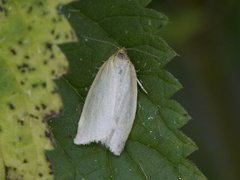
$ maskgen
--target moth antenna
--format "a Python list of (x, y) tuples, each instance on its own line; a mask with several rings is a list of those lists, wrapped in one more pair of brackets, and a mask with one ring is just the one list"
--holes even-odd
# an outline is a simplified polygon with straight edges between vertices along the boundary
[(138, 84), (145, 93), (148, 94), (148, 93), (143, 86), (139, 80), (137, 78), (137, 82)]
[[(90, 37), (85, 35), (81, 35), (81, 37), (86, 39), (87, 41), (88, 39), (91, 40), (96, 41), (102, 43), (108, 44), (115, 47), (120, 50), (121, 49), (123, 49), (118, 47), (120, 46), (115, 45), (115, 44), (108, 41), (106, 41)], [(152, 57), (158, 59), (159, 57), (145, 51), (140, 50), (135, 48), (123, 48), (126, 50), (131, 50), (136, 51), (141, 53)]]
[(81, 37), (86, 39), (87, 41), (88, 39), (91, 40), (103, 43), (108, 44), (117, 48), (118, 49), (120, 49), (118, 46), (108, 41), (106, 41), (98, 39), (83, 35), (81, 35)]
[(150, 56), (154, 58), (159, 59), (159, 57), (145, 51), (140, 50), (135, 48), (126, 48), (126, 50), (131, 50), (139, 52), (146, 55)]

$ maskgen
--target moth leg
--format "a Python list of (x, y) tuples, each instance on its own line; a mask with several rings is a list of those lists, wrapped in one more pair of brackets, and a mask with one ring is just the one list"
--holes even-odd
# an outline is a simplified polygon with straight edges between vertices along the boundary
[(138, 84), (145, 93), (148, 94), (148, 93), (143, 86), (139, 80), (137, 78), (137, 82)]

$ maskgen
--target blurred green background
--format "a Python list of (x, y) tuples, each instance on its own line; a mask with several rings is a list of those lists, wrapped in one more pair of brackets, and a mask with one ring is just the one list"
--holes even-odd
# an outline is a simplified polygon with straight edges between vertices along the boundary
[(153, 0), (149, 7), (159, 10), (169, 17), (170, 23), (162, 31), (162, 36), (174, 49), (180, 56), (170, 63), (166, 68), (180, 80), (185, 88), (174, 96), (187, 110), (193, 118), (182, 130), (195, 141), (199, 145), (199, 150), (195, 152), (189, 157), (201, 170), (209, 179), (220, 180), (234, 180), (240, 179), (240, 0)]

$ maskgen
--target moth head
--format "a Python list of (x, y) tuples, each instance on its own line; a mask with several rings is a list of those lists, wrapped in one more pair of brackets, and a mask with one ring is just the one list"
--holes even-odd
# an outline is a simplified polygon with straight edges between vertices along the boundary
[(128, 59), (127, 60), (129, 59), (127, 55), (126, 50), (125, 48), (122, 48), (118, 50), (116, 54), (116, 56), (120, 59), (126, 59), (124, 60)]

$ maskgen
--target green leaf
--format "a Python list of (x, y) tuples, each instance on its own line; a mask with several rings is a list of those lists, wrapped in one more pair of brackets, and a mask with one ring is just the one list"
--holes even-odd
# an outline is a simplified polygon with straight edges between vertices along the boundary
[(46, 117), (57, 113), (62, 105), (61, 99), (56, 92), (56, 84), (52, 81), (65, 73), (68, 66), (65, 56), (57, 46), (56, 43), (71, 42), (74, 38), (74, 34), (68, 22), (63, 15), (59, 14), (56, 8), (59, 3), (63, 3), (70, 2), (65, 0), (53, 1), (30, 0), (20, 1), (11, 0), (5, 1), (0, 1), (0, 179), (38, 179), (38, 177), (46, 179), (52, 179), (52, 174), (50, 165), (45, 156), (45, 149), (52, 149), (52, 144), (49, 138), (50, 134), (46, 122)]
[[(190, 154), (197, 149), (196, 144), (179, 130), (190, 118), (186, 111), (175, 101), (170, 98), (182, 87), (173, 76), (163, 68), (176, 54), (158, 35), (160, 27), (164, 26), (168, 20), (164, 15), (154, 10), (143, 7), (150, 1), (130, 0), (82, 0), (67, 5), (64, 10), (79, 39), (77, 43), (62, 44), (61, 48), (68, 58), (70, 62), (70, 69), (68, 74), (62, 79), (57, 82), (64, 102), (64, 108), (60, 116), (52, 119), (49, 123), (56, 140), (56, 149), (48, 152), (48, 156), (53, 165), (53, 169), (56, 179), (172, 179), (206, 179), (204, 175), (191, 163), (186, 158)], [(128, 48), (128, 54), (137, 71), (138, 77), (149, 94), (145, 94), (139, 87), (138, 104), (138, 108), (133, 128), (124, 150), (120, 157), (115, 156), (108, 150), (100, 144), (94, 144), (83, 146), (78, 146), (73, 144), (73, 139), (76, 134), (78, 122), (86, 95), (91, 84), (100, 66), (106, 60), (118, 49), (114, 46)]]

